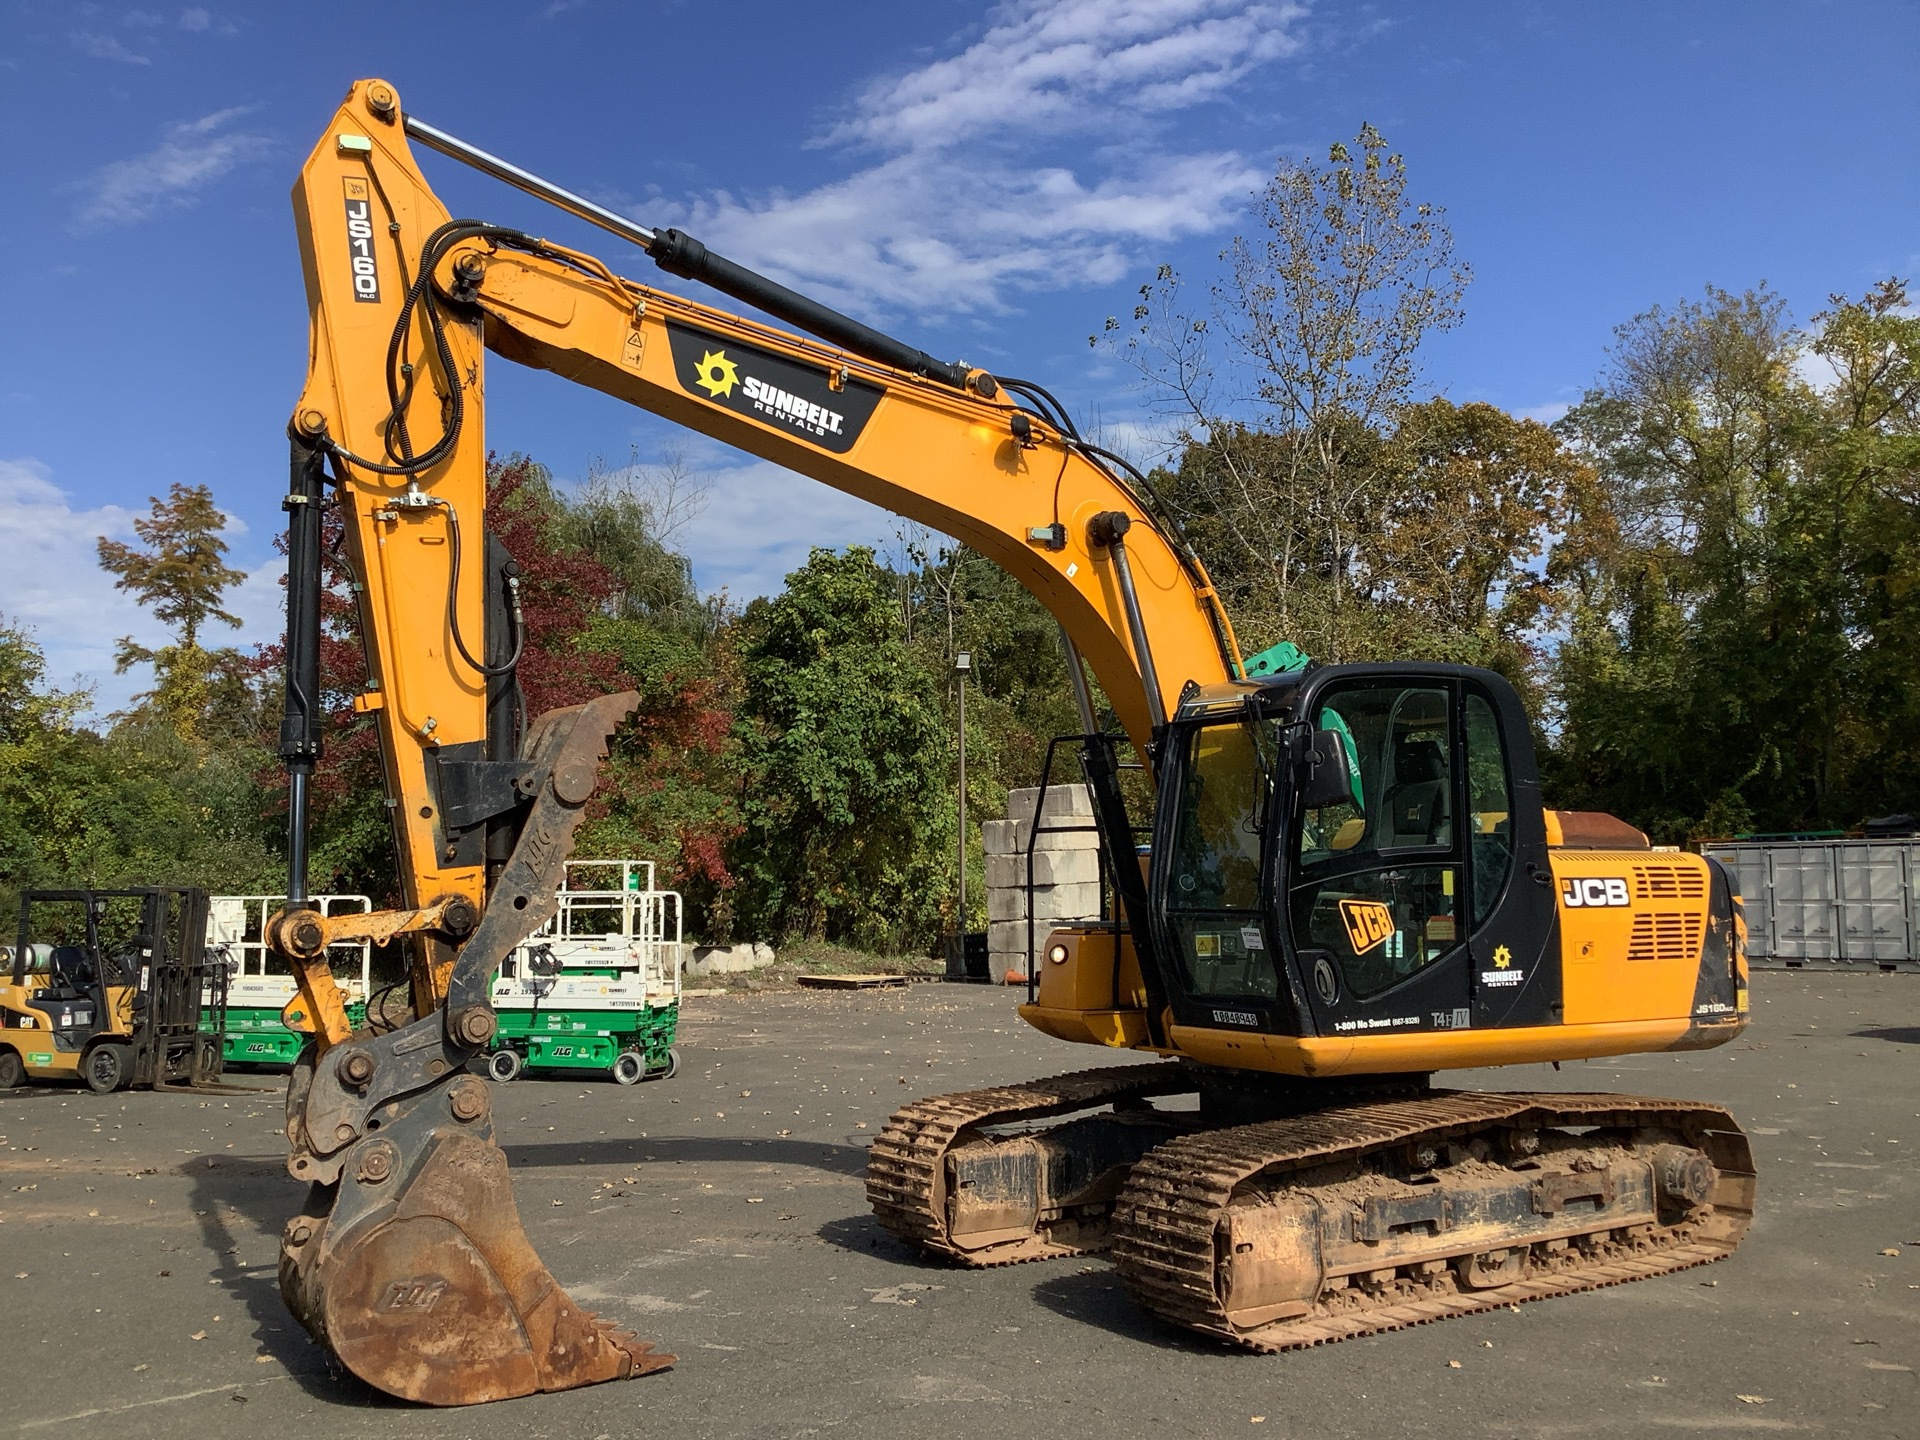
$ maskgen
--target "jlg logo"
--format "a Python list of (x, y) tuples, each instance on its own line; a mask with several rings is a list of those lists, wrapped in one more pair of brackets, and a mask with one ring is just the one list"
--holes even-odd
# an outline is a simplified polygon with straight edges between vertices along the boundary
[(434, 1277), (429, 1279), (394, 1282), (389, 1284), (377, 1308), (386, 1312), (413, 1311), (430, 1312), (448, 1287), (448, 1283), (444, 1278)]
[(1627, 907), (1631, 902), (1626, 881), (1619, 877), (1567, 879), (1563, 883), (1563, 903), (1570, 908)]
[(1354, 955), (1360, 955), (1384, 943), (1395, 934), (1396, 928), (1389, 906), (1377, 901), (1344, 899), (1339, 902), (1339, 909)]
[(374, 250), (373, 230), (367, 181), (348, 177), (344, 182), (348, 243), (355, 298), (357, 302), (376, 303), (381, 299)]

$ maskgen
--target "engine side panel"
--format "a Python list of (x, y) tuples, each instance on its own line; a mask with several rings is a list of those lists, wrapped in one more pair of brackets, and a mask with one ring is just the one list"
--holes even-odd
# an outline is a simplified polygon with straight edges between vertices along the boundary
[(1709, 862), (1698, 855), (1675, 852), (1559, 849), (1550, 854), (1561, 926), (1564, 1016), (1567, 1025), (1694, 1019), (1710, 931), (1721, 935), (1716, 957), (1732, 989), (1732, 967), (1723, 936), (1730, 914), (1714, 915), (1714, 875)]

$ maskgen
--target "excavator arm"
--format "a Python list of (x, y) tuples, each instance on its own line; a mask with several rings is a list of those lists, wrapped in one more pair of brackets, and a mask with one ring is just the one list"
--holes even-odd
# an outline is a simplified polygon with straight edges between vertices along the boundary
[[(502, 958), (544, 921), (609, 737), (638, 697), (613, 696), (516, 725), (513, 669), (521, 648), (515, 566), (487, 541), (485, 352), (581, 383), (951, 535), (996, 561), (1060, 622), (1086, 717), (1085, 657), (1132, 742), (1149, 760), (1184, 687), (1238, 678), (1237, 644), (1204, 570), (1115, 458), (1083, 439), (1043, 389), (929, 357), (712, 254), (679, 232), (646, 230), (406, 116), (391, 85), (357, 82), (307, 161), (293, 192), (311, 320), (308, 379), (291, 421), (287, 710), (281, 745), (290, 773), (290, 899), (269, 936), (294, 967), (317, 1040), (289, 1086), (290, 1169), (314, 1189), (283, 1241), (282, 1287), (295, 1314), (365, 1380), (426, 1403), (464, 1403), (642, 1373), (665, 1360), (571, 1305), (526, 1243), (490, 1130), (486, 1087), (465, 1069), (495, 1033), (488, 985)], [(325, 921), (305, 905), (307, 799), (318, 754), (320, 515), (329, 483), (342, 517), (371, 680), (354, 707), (377, 718), (405, 908)], [(451, 217), (417, 168), (412, 136), (639, 243), (662, 269), (706, 283), (810, 334), (796, 334), (623, 278), (594, 256), (506, 227)], [(362, 935), (413, 940), (413, 1022), (384, 1033), (353, 1033), (325, 962), (327, 944)]]

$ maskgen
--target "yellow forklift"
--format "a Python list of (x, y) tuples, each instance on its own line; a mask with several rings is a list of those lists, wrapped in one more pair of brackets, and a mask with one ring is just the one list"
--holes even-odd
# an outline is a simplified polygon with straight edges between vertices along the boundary
[[(0, 1089), (11, 1089), (31, 1080), (83, 1080), (92, 1091), (103, 1094), (126, 1088), (216, 1088), (221, 1076), (227, 966), (206, 948), (207, 893), (188, 887), (139, 887), (119, 890), (42, 890), (23, 893), (10, 971), (0, 986)], [(212, 1034), (201, 1030), (203, 1001), (212, 1020)]]

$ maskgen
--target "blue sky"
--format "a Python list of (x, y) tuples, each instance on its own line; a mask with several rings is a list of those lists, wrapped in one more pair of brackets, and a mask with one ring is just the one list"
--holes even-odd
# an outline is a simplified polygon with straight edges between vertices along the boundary
[[(1292, 3), (1288, 0), (1021, 0), (1003, 5), (469, 0), (465, 5), (58, 5), (0, 0), (0, 490), (0, 614), (34, 628), (57, 681), (94, 683), (108, 711), (144, 681), (110, 674), (113, 638), (154, 630), (93, 564), (93, 536), (130, 534), (130, 517), (175, 480), (207, 483), (232, 517), (247, 644), (279, 625), (272, 541), (285, 474), (284, 422), (303, 378), (306, 318), (287, 194), (299, 163), (354, 77), (392, 80), (412, 113), (651, 224), (678, 224), (711, 245), (936, 352), (1037, 379), (1121, 436), (1143, 406), (1125, 368), (1085, 343), (1164, 259), (1200, 280), (1278, 157), (1317, 152), (1371, 120), (1407, 158), (1414, 195), (1442, 205), (1474, 276), (1463, 325), (1429, 347), (1425, 381), (1450, 395), (1550, 417), (1596, 377), (1613, 326), (1656, 303), (1768, 280), (1804, 319), (1829, 295), (1920, 269), (1920, 168), (1915, 165), (1920, 9), (1908, 0), (1734, 4)], [(537, 456), (563, 478), (680, 448), (712, 486), (679, 537), (703, 586), (743, 599), (773, 589), (811, 544), (886, 541), (888, 516), (567, 384), (495, 361), (489, 377), (491, 443)], [(431, 154), (422, 163), (451, 208), (579, 243), (649, 283), (659, 275), (637, 251)]]

